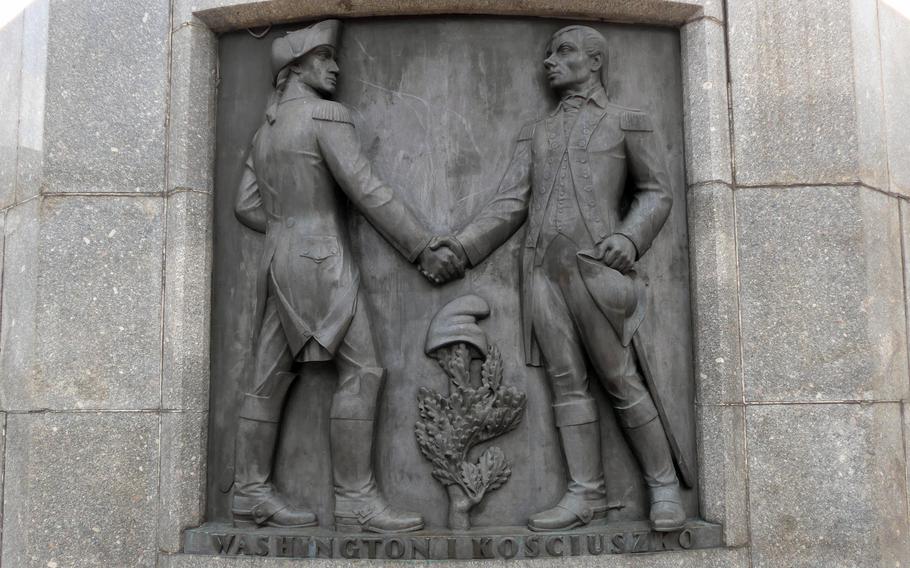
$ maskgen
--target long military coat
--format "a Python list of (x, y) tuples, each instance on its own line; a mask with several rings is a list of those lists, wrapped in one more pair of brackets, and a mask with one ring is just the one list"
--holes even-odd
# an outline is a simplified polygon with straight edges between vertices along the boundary
[[(566, 153), (583, 220), (595, 244), (614, 233), (624, 234), (634, 243), (639, 257), (647, 251), (668, 217), (672, 202), (669, 181), (660, 147), (647, 114), (609, 103), (603, 90), (599, 89), (582, 107), (567, 142), (558, 108), (549, 118), (525, 126), (520, 133), (514, 154), (496, 195), (457, 237), (464, 247), (472, 265), (476, 265), (499, 246), (527, 220), (528, 224), (523, 250), (522, 293), (523, 336), (527, 364), (540, 366), (540, 353), (534, 337), (530, 313), (531, 297), (530, 276), (547, 206), (556, 181), (557, 169)], [(633, 188), (631, 196), (625, 192), (630, 177)], [(623, 215), (624, 202), (631, 197), (627, 212)]]
[(254, 137), (238, 191), (235, 210), (238, 217), (245, 225), (266, 235), (264, 251), (260, 262), (255, 315), (258, 330), (270, 288), (277, 301), (279, 317), (293, 355), (297, 358), (310, 338), (315, 339), (329, 357), (335, 353), (353, 317), (359, 290), (359, 272), (352, 258), (346, 219), (348, 200), (410, 261), (414, 261), (430, 240), (430, 234), (396, 193), (377, 177), (362, 150), (347, 108), (339, 103), (322, 99), (308, 87), (298, 86), (281, 100), (274, 114), (265, 121)]
[[(609, 103), (603, 89), (598, 89), (584, 104), (568, 137), (564, 133), (559, 108), (547, 118), (527, 125), (521, 129), (512, 159), (495, 196), (457, 236), (472, 265), (477, 265), (527, 221), (527, 229), (522, 252), (521, 294), (523, 339), (527, 365), (541, 365), (541, 354), (535, 338), (531, 314), (531, 277), (548, 203), (556, 183), (557, 171), (564, 156), (568, 158), (568, 165), (583, 221), (595, 244), (613, 234), (625, 234), (634, 244), (639, 258), (647, 252), (666, 221), (672, 205), (672, 194), (660, 142), (646, 113)], [(688, 428), (678, 413), (666, 413), (665, 404), (679, 404), (672, 400), (663, 400), (664, 387), (675, 379), (671, 376), (654, 376), (647, 367), (654, 354), (648, 353), (639, 331), (633, 341), (643, 373), (660, 414), (683, 481), (691, 487), (695, 481), (694, 458), (679, 442), (676, 434)], [(596, 302), (602, 302), (595, 294), (611, 289), (608, 281), (595, 289), (585, 281)], [(647, 293), (639, 301), (646, 301)]]

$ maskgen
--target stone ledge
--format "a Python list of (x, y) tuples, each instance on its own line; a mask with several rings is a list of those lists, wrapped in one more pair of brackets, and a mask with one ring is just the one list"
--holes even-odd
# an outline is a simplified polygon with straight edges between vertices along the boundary
[(22, 202), (38, 195), (39, 189), (43, 182), (44, 156), (44, 125), (47, 80), (46, 76), (49, 16), (49, 0), (33, 0), (23, 11), (23, 33), (22, 68), (18, 124), (18, 149), (16, 189), (15, 201)]
[(215, 95), (218, 50), (216, 37), (211, 32), (195, 25), (172, 32), (172, 67), (170, 81), (170, 90), (168, 136), (168, 180), (166, 188), (168, 192), (181, 188), (211, 192), (214, 181)]
[(17, 172), (18, 132), (21, 83), (21, 54), (23, 42), (23, 15), (19, 14), (4, 26), (0, 27), (0, 49), (4, 55), (0, 60), (0, 207), (11, 205), (15, 200)]
[(205, 502), (206, 455), (208, 412), (160, 413), (160, 458), (158, 524), (158, 547), (160, 552), (176, 552), (180, 550), (182, 530), (197, 525), (203, 521)]
[(557, 4), (544, 0), (527, 0), (518, 4), (493, 0), (438, 1), (430, 0), (402, 0), (380, 3), (370, 0), (333, 0), (325, 2), (302, 2), (295, 0), (250, 1), (246, 0), (192, 0), (188, 2), (178, 2), (177, 14), (181, 22), (174, 21), (175, 26), (191, 20), (193, 14), (213, 31), (220, 32), (244, 28), (278, 24), (323, 17), (354, 17), (408, 15), (449, 15), (472, 14), (512, 16), (529, 15), (548, 17), (607, 20), (643, 24), (681, 25), (706, 9), (702, 7), (703, 2), (657, 0), (639, 0), (632, 2), (621, 0), (568, 0)]
[(209, 401), (210, 301), (212, 259), (211, 254), (212, 194), (189, 191), (181, 191), (168, 196), (165, 279), (163, 366), (161, 404), (164, 409), (207, 410)]
[(684, 106), (686, 164), (686, 175), (690, 185), (715, 180), (727, 183), (732, 182), (732, 173), (728, 105), (725, 36), (723, 24), (710, 18), (703, 18), (681, 27), (680, 34), (682, 60), (686, 63), (682, 67)]
[(703, 403), (717, 403), (740, 402), (743, 396), (740, 354), (739, 299), (737, 277), (737, 256), (735, 238), (733, 192), (726, 183), (710, 183), (691, 188), (687, 196), (690, 256), (690, 276), (696, 384), (696, 401)]
[(880, 33), (885, 124), (890, 183), (891, 191), (910, 198), (910, 129), (905, 127), (910, 121), (910, 68), (906, 61), (906, 55), (910, 50), (910, 19), (893, 3), (880, 0), (878, 16)]
[(747, 460), (744, 429), (744, 407), (731, 405), (707, 406), (699, 404), (696, 408), (696, 423), (699, 465), (699, 494), (700, 512), (706, 519), (723, 524), (725, 543), (729, 546), (747, 545), (749, 541), (749, 517)]
[[(712, 549), (657, 553), (628, 554), (593, 557), (589, 556), (565, 557), (559, 559), (450, 561), (445, 562), (445, 568), (547, 568), (551, 567), (570, 568), (747, 568), (749, 564), (749, 548), (717, 548)], [(353, 567), (368, 568), (376, 566), (376, 561), (365, 560), (287, 559), (276, 559), (260, 557), (235, 557), (178, 554), (159, 556), (158, 568), (346, 568)], [(413, 561), (382, 561), (382, 567), (412, 567), (416, 565)]]

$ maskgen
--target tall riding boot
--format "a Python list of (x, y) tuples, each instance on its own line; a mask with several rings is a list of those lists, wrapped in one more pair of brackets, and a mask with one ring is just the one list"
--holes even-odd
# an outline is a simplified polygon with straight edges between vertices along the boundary
[(630, 407), (617, 410), (617, 415), (623, 427), (632, 450), (639, 462), (649, 489), (651, 505), (650, 514), (651, 525), (655, 531), (668, 532), (680, 529), (685, 525), (686, 517), (682, 504), (678, 479), (674, 465), (671, 451), (664, 428), (651, 398), (647, 397)]
[(398, 511), (386, 502), (376, 484), (372, 464), (372, 455), (375, 405), (382, 379), (382, 369), (367, 368), (358, 374), (343, 381), (335, 395), (330, 426), (335, 499), (335, 517), (336, 529), (340, 532), (364, 532), (387, 533), (409, 532), (423, 529), (424, 519), (417, 513)]
[(553, 531), (569, 529), (585, 525), (606, 515), (607, 503), (601, 454), (601, 447), (599, 421), (587, 422), (588, 423), (560, 426), (559, 431), (566, 460), (569, 475), (568, 490), (558, 504), (552, 508), (531, 516), (528, 523), (528, 528), (534, 531)]
[(291, 373), (279, 373), (270, 379), (273, 389), (265, 395), (245, 395), (241, 409), (235, 447), (235, 486), (232, 507), (234, 525), (238, 527), (266, 526), (288, 528), (298, 528), (316, 525), (316, 514), (295, 507), (279, 494), (271, 482), (273, 457), (280, 426), (281, 410), (286, 392), (295, 375)]

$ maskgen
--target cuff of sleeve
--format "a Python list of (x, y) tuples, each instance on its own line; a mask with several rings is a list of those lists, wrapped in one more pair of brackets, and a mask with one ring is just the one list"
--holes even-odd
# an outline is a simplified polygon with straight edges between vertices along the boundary
[(420, 255), (430, 243), (431, 237), (427, 236), (422, 238), (414, 248), (412, 248), (410, 252), (407, 256), (408, 261), (412, 263), (416, 262)]
[(475, 267), (483, 260), (484, 256), (483, 252), (477, 249), (477, 248), (470, 239), (463, 234), (459, 234), (453, 238), (458, 241), (466, 255), (470, 266)]
[(453, 251), (460, 254), (458, 256), (462, 256), (464, 260), (472, 266), (473, 264), (470, 257), (467, 252), (467, 250), (462, 242), (456, 237), (452, 237), (452, 240), (460, 246), (460, 251)]
[(617, 232), (613, 234), (621, 235), (629, 240), (633, 245), (635, 249), (636, 253), (636, 260), (640, 258), (641, 254), (641, 248), (638, 242), (633, 237), (626, 233), (622, 232)]

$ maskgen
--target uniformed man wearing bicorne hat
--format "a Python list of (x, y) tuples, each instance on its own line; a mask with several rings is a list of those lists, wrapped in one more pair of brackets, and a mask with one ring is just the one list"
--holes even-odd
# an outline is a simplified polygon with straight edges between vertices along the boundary
[(405, 532), (423, 528), (421, 515), (390, 507), (377, 485), (372, 466), (372, 441), (378, 393), (385, 374), (379, 363), (358, 270), (353, 260), (346, 219), (348, 199), (406, 259), (419, 262), (422, 272), (448, 278), (460, 276), (464, 269), (457, 256), (444, 246), (428, 247), (432, 236), (395, 191), (377, 177), (362, 150), (348, 108), (325, 98), (335, 90), (339, 69), (334, 57), (341, 22), (329, 19), (273, 40), (271, 58), (275, 89), (244, 166), (235, 206), (236, 216), (246, 226), (265, 235), (265, 245), (258, 273), (254, 346), (255, 358), (254, 384), (241, 403), (235, 455), (235, 480), (232, 507), (234, 523), (240, 526), (304, 527), (315, 525), (317, 516), (290, 503), (274, 486), (271, 479), (276, 440), (288, 388), (308, 362), (334, 360), (339, 375), (330, 413), (336, 528), (342, 531)]

